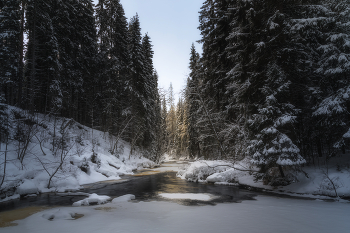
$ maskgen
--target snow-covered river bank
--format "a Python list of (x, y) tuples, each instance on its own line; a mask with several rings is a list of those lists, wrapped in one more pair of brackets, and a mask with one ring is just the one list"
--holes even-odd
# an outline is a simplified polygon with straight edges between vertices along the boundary
[[(232, 232), (318, 232), (347, 232), (350, 227), (348, 219), (350, 212), (350, 204), (346, 203), (332, 202), (286, 198), (277, 196), (267, 196), (237, 189), (237, 187), (208, 184), (189, 183), (176, 177), (174, 172), (168, 170), (176, 170), (178, 165), (173, 163), (151, 171), (144, 172), (148, 176), (141, 176), (142, 173), (122, 183), (101, 183), (88, 186), (83, 191), (93, 192), (102, 195), (109, 195), (113, 201), (103, 205), (72, 207), (59, 207), (36, 213), (22, 220), (15, 221), (18, 225), (0, 229), (1, 233), (12, 232), (108, 232)], [(10, 215), (12, 211), (0, 213), (0, 219)], [(73, 202), (86, 197), (83, 196), (75, 196)], [(127, 193), (132, 194), (119, 198), (115, 198)], [(161, 174), (152, 174), (160, 171), (165, 172)], [(129, 200), (135, 196), (135, 200)]]
[[(253, 198), (256, 194), (246, 190), (241, 190), (235, 186), (227, 186), (210, 184), (206, 185), (200, 183), (188, 182), (177, 177), (177, 173), (184, 163), (180, 162), (163, 163), (161, 167), (150, 169), (146, 169), (138, 171), (133, 175), (128, 175), (122, 176), (122, 179), (116, 180), (111, 180), (94, 183), (86, 184), (79, 190), (70, 192), (58, 193), (43, 193), (39, 195), (29, 195), (25, 196), (21, 199), (16, 199), (6, 202), (0, 202), (0, 212), (6, 210), (12, 210), (25, 207), (34, 206), (70, 206), (75, 202), (85, 198), (91, 194), (105, 195), (114, 198), (128, 194), (134, 194), (137, 201), (158, 201), (164, 198), (158, 194), (165, 193), (206, 193), (215, 197), (215, 199), (211, 199), (204, 204), (213, 204), (221, 202), (236, 202)], [(197, 205), (202, 200), (192, 200), (182, 199), (178, 202), (189, 205)]]

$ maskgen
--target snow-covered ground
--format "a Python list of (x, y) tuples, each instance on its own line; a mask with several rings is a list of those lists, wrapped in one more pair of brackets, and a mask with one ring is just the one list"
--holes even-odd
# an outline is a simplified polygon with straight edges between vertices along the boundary
[(245, 186), (260, 188), (269, 191), (287, 193), (285, 194), (317, 198), (318, 195), (323, 198), (327, 198), (324, 196), (335, 196), (335, 191), (341, 197), (350, 197), (350, 155), (345, 155), (342, 157), (336, 157), (331, 159), (327, 165), (304, 167), (303, 172), (295, 173), (295, 182), (286, 186), (273, 187), (269, 185), (264, 185), (262, 181), (256, 180), (252, 172), (241, 170), (257, 170), (253, 167), (249, 167), (248, 161), (244, 160), (233, 164), (226, 161), (211, 161), (201, 160), (190, 163), (177, 173), (180, 178), (195, 182), (206, 182), (218, 184), (235, 185), (247, 185)]
[[(5, 197), (4, 193), (0, 196), (0, 201), (4, 201), (22, 195), (43, 192), (61, 192), (69, 190), (77, 190), (84, 184), (108, 180), (119, 180), (121, 175), (130, 174), (139, 169), (154, 167), (155, 163), (145, 158), (140, 152), (136, 150), (130, 156), (130, 144), (120, 140), (113, 154), (111, 152), (115, 144), (115, 137), (111, 137), (108, 133), (101, 132), (82, 125), (69, 119), (48, 117), (40, 114), (35, 116), (29, 116), (19, 109), (10, 106), (10, 133), (12, 138), (23, 138), (21, 143), (17, 140), (10, 141), (7, 150), (7, 155), (5, 179), (3, 184), (0, 189), (4, 191), (9, 190), (5, 194), (13, 197)], [(3, 175), (5, 143), (1, 143), (0, 162), (0, 183)], [(17, 121), (23, 121), (19, 128), (15, 126)], [(19, 157), (24, 157), (21, 163)]]
[(350, 221), (348, 221), (350, 210), (350, 204), (346, 203), (317, 201), (318, 200), (305, 200), (260, 196), (254, 201), (244, 201), (240, 203), (236, 203), (201, 206), (186, 206), (171, 202), (162, 201), (158, 202), (128, 202), (134, 198), (133, 194), (115, 198), (112, 202), (102, 205), (74, 207), (62, 207), (43, 211), (35, 214), (23, 220), (16, 221), (17, 226), (1, 228), (2, 233), (32, 232), (39, 233), (60, 233), (64, 232), (89, 233), (101, 232), (108, 233), (147, 232), (176, 233), (180, 232), (203, 233), (210, 233), (214, 232), (227, 233), (237, 232), (246, 233), (269, 233), (274, 232), (293, 233), (297, 232), (312, 233), (345, 233), (350, 229)]

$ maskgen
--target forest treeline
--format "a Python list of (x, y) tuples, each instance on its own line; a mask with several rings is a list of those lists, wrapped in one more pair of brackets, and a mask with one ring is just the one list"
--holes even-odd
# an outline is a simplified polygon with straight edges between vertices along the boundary
[[(102, 0), (94, 7), (90, 0), (69, 0), (65, 1), (49, 0), (5, 0), (0, 3), (0, 75), (2, 108), (7, 104), (18, 106), (28, 111), (71, 118), (81, 123), (110, 133), (131, 143), (132, 147), (139, 147), (145, 150), (149, 158), (157, 161), (164, 152), (196, 158), (240, 160), (245, 159), (258, 166), (266, 177), (277, 167), (281, 177), (290, 168), (297, 169), (304, 164), (315, 164), (319, 157), (328, 158), (349, 150), (350, 106), (350, 0), (205, 0), (200, 10), (199, 29), (201, 33), (202, 55), (198, 54), (193, 44), (190, 51), (189, 74), (186, 87), (176, 105), (172, 87), (166, 95), (157, 90), (157, 76), (152, 63), (153, 52), (150, 36), (141, 34), (139, 18), (136, 14), (128, 23), (119, 0)], [(2, 124), (2, 135), (6, 135), (6, 127)]]
[(349, 142), (346, 136), (350, 126), (350, 0), (251, 0), (206, 0), (201, 7), (199, 18), (203, 53), (199, 56), (193, 44), (190, 54), (190, 73), (182, 99), (178, 104), (175, 116), (177, 126), (175, 136), (171, 136), (171, 142), (175, 151), (188, 153), (191, 157), (202, 157), (210, 159), (230, 159), (235, 161), (247, 158), (251, 163), (260, 167), (262, 173), (266, 175), (276, 168), (282, 177), (289, 168), (298, 168), (303, 164), (317, 164), (318, 158), (329, 158), (346, 152), (349, 148)]
[[(123, 7), (119, 0), (100, 0), (95, 7), (91, 0), (1, 0), (0, 5), (0, 99), (2, 119), (6, 118), (5, 104), (16, 106), (32, 114), (39, 113), (69, 118), (81, 123), (111, 134), (130, 142), (133, 148), (137, 146), (143, 148), (150, 159), (157, 160), (160, 156), (159, 130), (160, 126), (160, 104), (157, 85), (158, 75), (154, 69), (152, 60), (153, 54), (151, 39), (148, 34), (142, 36), (139, 18), (137, 14), (128, 21), (125, 15)], [(6, 123), (4, 119), (1, 123), (1, 130), (2, 140), (6, 139)]]

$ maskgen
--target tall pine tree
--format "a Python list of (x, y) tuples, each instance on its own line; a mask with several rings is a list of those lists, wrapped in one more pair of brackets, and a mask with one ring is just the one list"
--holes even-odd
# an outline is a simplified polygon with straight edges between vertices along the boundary
[(0, 6), (0, 74), (0, 95), (4, 95), (4, 97), (7, 101), (8, 104), (14, 105), (18, 100), (18, 85), (19, 81), (22, 77), (22, 71), (20, 68), (20, 55), (22, 52), (20, 49), (20, 21), (21, 17), (20, 12), (20, 0), (3, 0)]

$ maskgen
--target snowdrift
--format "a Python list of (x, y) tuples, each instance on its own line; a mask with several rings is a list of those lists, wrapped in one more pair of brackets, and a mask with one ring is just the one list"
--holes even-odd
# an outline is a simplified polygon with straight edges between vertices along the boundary
[(177, 176), (192, 182), (198, 182), (219, 184), (232, 185), (239, 185), (245, 187), (274, 192), (282, 193), (290, 195), (311, 197), (320, 196), (325, 197), (323, 198), (339, 196), (349, 199), (350, 195), (350, 155), (347, 154), (340, 157), (336, 157), (329, 161), (327, 165), (323, 164), (322, 165), (303, 167), (303, 172), (295, 173), (294, 182), (285, 186), (277, 186), (265, 185), (262, 181), (255, 178), (254, 173), (257, 169), (249, 165), (249, 160), (247, 159), (234, 164), (226, 161), (213, 161), (201, 160), (190, 163), (187, 167), (177, 173)]
[[(4, 176), (4, 181), (0, 189), (0, 199), (6, 200), (7, 196), (22, 195), (44, 192), (61, 192), (79, 189), (80, 186), (84, 184), (108, 180), (119, 180), (121, 175), (132, 174), (135, 170), (154, 167), (156, 164), (143, 156), (142, 151), (135, 149), (132, 155), (130, 152), (130, 144), (121, 140), (116, 143), (116, 138), (106, 133), (82, 125), (70, 119), (54, 117), (40, 114), (31, 115), (18, 108), (9, 106), (9, 126), (8, 130), (10, 139), (7, 145), (1, 141), (0, 172), (0, 183)], [(6, 162), (6, 169), (4, 174), (4, 166)], [(6, 152), (6, 161), (5, 160), (5, 150)]]

